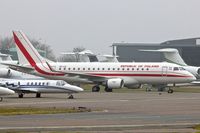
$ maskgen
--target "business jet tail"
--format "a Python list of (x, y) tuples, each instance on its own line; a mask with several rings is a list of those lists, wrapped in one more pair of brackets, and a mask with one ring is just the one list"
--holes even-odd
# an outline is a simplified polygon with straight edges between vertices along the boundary
[(159, 52), (164, 54), (164, 57), (167, 62), (173, 63), (183, 66), (187, 66), (187, 65), (182, 58), (179, 53), (177, 49), (171, 48), (163, 48), (165, 49), (151, 50), (141, 50), (139, 51), (152, 52)]

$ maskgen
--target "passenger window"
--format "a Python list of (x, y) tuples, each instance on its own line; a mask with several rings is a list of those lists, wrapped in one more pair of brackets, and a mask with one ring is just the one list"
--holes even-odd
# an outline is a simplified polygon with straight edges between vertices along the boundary
[(103, 67), (102, 70), (105, 70)]
[(72, 69), (75, 70), (75, 68)]
[(144, 70), (144, 68), (140, 69), (143, 70)]
[(136, 69), (139, 70), (139, 68)]
[(95, 70), (95, 68), (92, 69)]
[(80, 70), (80, 68), (77, 69)]
[(124, 71), (124, 68), (121, 69)]
[(107, 69), (110, 70), (110, 68)]
[(44, 81), (42, 84), (43, 85), (45, 85)]
[(180, 69), (178, 67), (174, 67), (174, 71), (178, 71)]
[(132, 68), (132, 71), (134, 71), (134, 68)]
[(117, 69), (120, 70), (120, 68)]
[(85, 70), (85, 68), (82, 69)]
[(35, 85), (37, 85), (37, 82), (35, 82)]
[(130, 68), (127, 68), (127, 72), (129, 69)]
[(115, 70), (115, 68), (112, 69)]
[(100, 68), (97, 69), (100, 70)]
[(149, 68), (145, 69), (148, 70), (149, 70)]
[(61, 70), (61, 67), (58, 69)]
[(33, 85), (33, 82), (31, 82), (31, 85)]
[(87, 69), (90, 70), (90, 68)]

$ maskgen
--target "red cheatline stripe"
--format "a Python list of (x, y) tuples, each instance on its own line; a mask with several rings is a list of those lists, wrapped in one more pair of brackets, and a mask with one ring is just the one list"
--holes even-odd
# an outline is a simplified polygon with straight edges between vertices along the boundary
[(15, 34), (13, 31), (13, 33), (15, 42), (23, 54), (29, 62), (31, 65), (31, 66), (35, 68), (35, 70), (42, 74), (49, 75), (60, 76), (64, 76), (64, 74), (62, 73), (52, 73), (44, 71), (38, 67), (36, 63), (25, 48), (21, 42)]
[(134, 76), (149, 77), (165, 77), (163, 76), (168, 77), (186, 77), (184, 78), (188, 77), (192, 77), (191, 76), (183, 75), (177, 75), (169, 74), (165, 75), (159, 74), (95, 74), (91, 73), (93, 74), (89, 73), (92, 75), (99, 76)]

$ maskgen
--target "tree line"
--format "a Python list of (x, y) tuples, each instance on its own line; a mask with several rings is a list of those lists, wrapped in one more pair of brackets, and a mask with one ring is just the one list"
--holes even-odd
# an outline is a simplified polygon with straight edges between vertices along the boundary
[[(61, 55), (58, 57), (56, 57), (50, 45), (47, 44), (35, 39), (29, 38), (30, 41), (37, 50), (41, 50), (45, 52), (45, 58), (46, 58), (53, 61), (67, 61), (65, 62), (75, 61), (75, 58), (72, 56)], [(16, 48), (16, 46), (13, 38), (11, 37), (4, 37), (6, 38), (1, 38), (0, 41), (0, 52), (4, 54), (10, 54), (10, 48)], [(76, 47), (71, 51), (76, 52), (80, 52), (86, 49), (82, 47)]]

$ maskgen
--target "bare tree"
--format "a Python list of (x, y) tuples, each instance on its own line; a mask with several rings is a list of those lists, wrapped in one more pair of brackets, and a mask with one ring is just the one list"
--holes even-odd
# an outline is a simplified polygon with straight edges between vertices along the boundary
[[(55, 61), (56, 61), (56, 58), (54, 54), (53, 55), (53, 51), (49, 45), (42, 43), (39, 41), (34, 39), (30, 39), (31, 42), (36, 49), (42, 50), (46, 53), (45, 54), (44, 56), (48, 59)], [(9, 51), (10, 53), (9, 49), (11, 48), (15, 48), (16, 46), (13, 38), (11, 37), (7, 37), (0, 40), (0, 48), (2, 53), (6, 54), (10, 54)]]
[(58, 61), (69, 62), (78, 62), (79, 60), (79, 56), (81, 56), (77, 53), (84, 51), (85, 49), (86, 48), (80, 46), (78, 47), (73, 48), (73, 50), (72, 50), (74, 53), (74, 55), (61, 55), (58, 59)]

